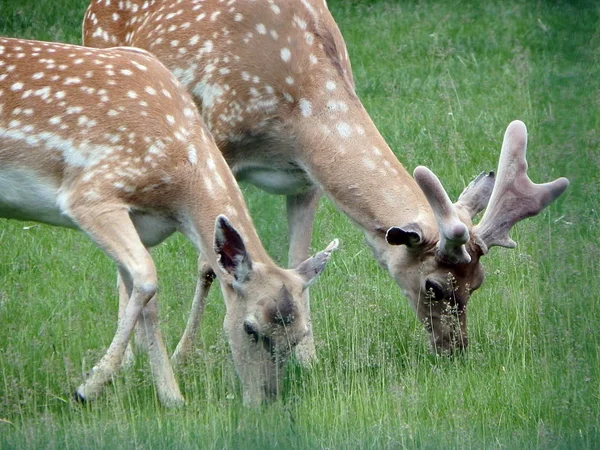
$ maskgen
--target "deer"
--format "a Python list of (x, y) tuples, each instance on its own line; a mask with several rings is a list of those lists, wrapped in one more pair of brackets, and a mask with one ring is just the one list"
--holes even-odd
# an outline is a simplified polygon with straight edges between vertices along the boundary
[(95, 49), (66, 44), (0, 37), (0, 218), (39, 222), (82, 231), (116, 263), (121, 287), (119, 295), (120, 316), (116, 332), (105, 354), (76, 389), (77, 400), (92, 401), (117, 374), (136, 324), (141, 345), (148, 353), (158, 398), (167, 408), (184, 404), (158, 324), (157, 273), (149, 250), (177, 231), (189, 239), (220, 283), (226, 307), (223, 325), (241, 383), (244, 404), (251, 406), (275, 397), (280, 391), (284, 365), (294, 347), (309, 330), (301, 293), (322, 271), (339, 243), (335, 239), (327, 248), (292, 269), (280, 269), (268, 255), (257, 234), (236, 181), (187, 91), (156, 58), (144, 50), (132, 48)]
[[(432, 350), (443, 355), (467, 349), (467, 302), (484, 281), (484, 270), (479, 260), (494, 246), (513, 248), (517, 245), (509, 236), (510, 229), (519, 221), (538, 214), (564, 192), (570, 182), (564, 177), (545, 184), (535, 184), (528, 178), (526, 157), (527, 129), (521, 120), (510, 123), (505, 133), (497, 172), (480, 173), (453, 204), (436, 175), (419, 165), (411, 177), (384, 140), (357, 95), (345, 42), (324, 0), (204, 0), (144, 0), (114, 1), (92, 0), (83, 19), (83, 44), (90, 47), (129, 46), (143, 48), (155, 54), (189, 91), (237, 180), (250, 182), (269, 193), (286, 196), (289, 243), (288, 267), (295, 267), (308, 254), (318, 200), (323, 194), (362, 231), (379, 264), (391, 274), (427, 331)], [(303, 364), (316, 360), (314, 338), (312, 330), (296, 348), (296, 355)], [(197, 320), (193, 311), (180, 344), (187, 349)], [(193, 307), (201, 315), (201, 302), (194, 298)], [(474, 217), (485, 209), (482, 219), (474, 225)], [(307, 291), (304, 300), (307, 310), (311, 309)]]

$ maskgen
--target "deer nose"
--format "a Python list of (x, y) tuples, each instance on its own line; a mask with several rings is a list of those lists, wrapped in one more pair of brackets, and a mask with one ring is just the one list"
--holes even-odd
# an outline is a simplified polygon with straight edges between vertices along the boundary
[(435, 353), (439, 355), (450, 355), (457, 354), (465, 350), (468, 346), (468, 340), (466, 336), (459, 333), (449, 335), (445, 335), (436, 339), (431, 339), (431, 345)]

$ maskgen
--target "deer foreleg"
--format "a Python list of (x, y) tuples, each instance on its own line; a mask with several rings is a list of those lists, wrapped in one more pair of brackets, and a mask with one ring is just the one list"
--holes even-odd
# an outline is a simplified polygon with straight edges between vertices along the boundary
[(196, 288), (189, 317), (183, 334), (173, 354), (172, 359), (173, 364), (180, 364), (184, 362), (191, 349), (196, 336), (199, 325), (204, 309), (206, 297), (207, 297), (215, 275), (212, 269), (201, 255), (198, 260), (198, 276)]
[[(288, 230), (290, 243), (288, 257), (288, 263), (290, 268), (294, 268), (308, 258), (313, 228), (313, 224), (319, 200), (321, 195), (320, 190), (315, 189), (308, 192), (287, 197), (287, 208)], [(317, 358), (312, 327), (312, 322), (310, 314), (310, 305), (309, 290), (305, 289), (303, 296), (303, 302), (308, 318), (307, 324), (308, 330), (306, 337), (299, 342), (295, 349), (296, 360), (304, 366), (308, 366), (317, 361)]]

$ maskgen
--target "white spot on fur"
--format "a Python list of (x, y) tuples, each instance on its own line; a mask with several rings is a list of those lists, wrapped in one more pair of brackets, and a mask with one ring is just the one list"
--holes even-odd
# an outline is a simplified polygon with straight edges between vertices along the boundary
[(301, 0), (301, 1), (313, 17), (316, 17), (317, 14), (315, 10), (310, 3), (306, 0)]
[(212, 107), (223, 93), (223, 89), (218, 85), (210, 85), (204, 81), (200, 81), (202, 82), (197, 83), (193, 89), (193, 94), (201, 98), (203, 102), (203, 106), (207, 108)]
[(296, 15), (294, 15), (293, 20), (294, 22), (300, 29), (305, 30), (307, 26), (307, 25), (306, 21), (305, 21), (298, 16)]
[(363, 161), (363, 163), (368, 170), (374, 171), (377, 169), (377, 165), (376, 164), (372, 159), (368, 158), (364, 158)]
[(280, 52), (281, 58), (284, 62), (289, 62), (291, 58), (291, 53), (289, 49), (290, 48), (285, 47), (283, 48), (282, 48)]
[(69, 77), (65, 79), (64, 85), (79, 84), (81, 81), (79, 77)]
[(206, 163), (209, 170), (213, 172), (216, 172), (216, 165), (213, 159), (209, 156)]
[(341, 137), (347, 138), (351, 137), (352, 133), (352, 130), (349, 124), (345, 122), (339, 122), (336, 126), (338, 133)]
[(302, 117), (308, 117), (312, 115), (312, 103), (308, 100), (303, 98), (299, 100), (299, 105)]
[(328, 110), (334, 112), (344, 112), (344, 113), (348, 111), (348, 108), (345, 102), (341, 101), (337, 101), (332, 100), (328, 101), (327, 106)]
[(147, 67), (143, 65), (138, 63), (135, 61), (131, 61), (132, 65), (133, 65), (140, 70), (144, 72), (147, 71)]
[(196, 147), (192, 144), (191, 143), (188, 147), (188, 158), (189, 162), (193, 165), (196, 165), (197, 163), (197, 152)]
[(213, 42), (210, 40), (206, 40), (208, 41), (205, 41), (203, 46), (200, 51), (202, 53), (208, 53), (212, 52), (214, 45), (213, 47)]
[(191, 64), (187, 69), (179, 68), (173, 68), (172, 71), (173, 74), (184, 87), (186, 87), (194, 81), (196, 73), (197, 64)]

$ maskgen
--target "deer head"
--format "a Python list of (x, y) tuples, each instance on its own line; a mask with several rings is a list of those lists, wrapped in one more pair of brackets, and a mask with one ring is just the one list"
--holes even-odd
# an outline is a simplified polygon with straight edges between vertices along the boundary
[[(467, 347), (466, 316), (467, 304), (472, 292), (480, 287), (484, 279), (484, 271), (479, 260), (493, 246), (513, 248), (517, 245), (508, 235), (511, 227), (521, 220), (536, 215), (563, 193), (569, 184), (567, 178), (560, 178), (550, 183), (538, 185), (533, 183), (527, 175), (526, 149), (527, 145), (527, 131), (523, 122), (515, 121), (508, 126), (504, 137), (497, 175), (482, 173), (469, 185), (453, 205), (437, 177), (426, 167), (417, 167), (414, 172), (414, 178), (428, 201), (435, 219), (435, 225), (429, 220), (417, 220), (405, 226), (388, 228), (385, 241), (394, 246), (402, 246), (403, 251), (397, 252), (389, 258), (389, 268), (403, 288), (418, 316), (430, 334), (431, 345), (438, 352), (449, 352)], [(473, 227), (472, 218), (488, 206), (479, 224)]]
[(326, 249), (307, 259), (295, 269), (285, 270), (273, 265), (269, 266), (253, 260), (241, 236), (224, 216), (218, 216), (216, 223), (214, 246), (217, 257), (222, 290), (226, 299), (227, 311), (224, 323), (224, 329), (229, 341), (235, 365), (243, 386), (244, 405), (251, 406), (259, 404), (266, 399), (274, 398), (280, 390), (284, 365), (294, 347), (308, 332), (308, 314), (302, 301), (303, 292), (319, 275), (338, 246), (338, 241), (334, 240)]

